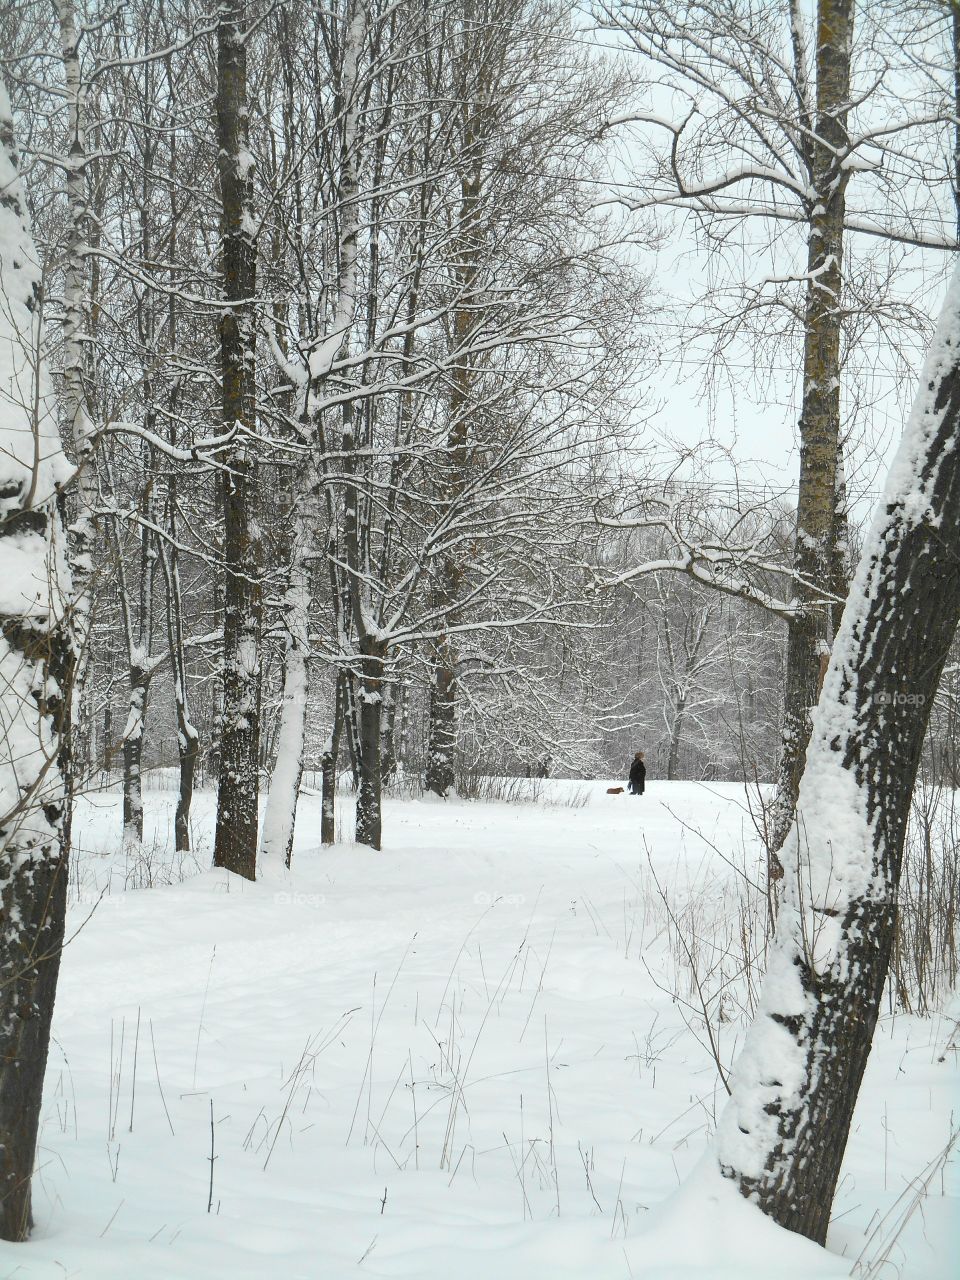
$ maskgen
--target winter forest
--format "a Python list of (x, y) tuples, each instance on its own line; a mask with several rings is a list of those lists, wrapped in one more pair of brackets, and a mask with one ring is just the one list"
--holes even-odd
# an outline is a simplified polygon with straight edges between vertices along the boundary
[(940, 0), (0, 0), (0, 1274), (13, 1277), (487, 1280), (948, 1279), (960, 1255), (957, 1094), (960, 1063), (960, 269), (960, 3)]

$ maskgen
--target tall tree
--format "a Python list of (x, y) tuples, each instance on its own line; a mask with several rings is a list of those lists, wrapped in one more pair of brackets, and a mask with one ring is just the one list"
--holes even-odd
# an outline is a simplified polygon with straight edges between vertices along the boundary
[(733, 1074), (731, 1097), (719, 1128), (716, 1151), (721, 1171), (782, 1225), (822, 1243), (826, 1237), (833, 1197), (880, 1006), (895, 934), (904, 837), (928, 718), (946, 658), (960, 619), (960, 270), (954, 276), (921, 377), (920, 388), (846, 604), (818, 705), (799, 794), (797, 818), (784, 851), (784, 891), (759, 1009)]
[(43, 348), (40, 271), (30, 229), (6, 88), (0, 81), (0, 558), (4, 587), (0, 611), (0, 1061), (0, 1237), (22, 1241), (31, 1228), (31, 1185), (43, 1083), (64, 930), (70, 821), (69, 717), (74, 648), (68, 625), (66, 547), (58, 487), (70, 474), (60, 446), (57, 419)]
[[(799, 421), (800, 455), (792, 594), (783, 611), (788, 627), (783, 741), (771, 836), (773, 850), (782, 844), (793, 818), (813, 709), (835, 632), (847, 579), (843, 506), (841, 396), (845, 375), (844, 327), (862, 330), (871, 316), (901, 325), (912, 309), (892, 295), (863, 297), (847, 288), (851, 233), (867, 234), (870, 244), (952, 246), (952, 235), (924, 235), (904, 205), (922, 203), (931, 189), (930, 167), (910, 157), (925, 156), (953, 113), (942, 104), (919, 104), (892, 122), (885, 95), (898, 95), (882, 25), (862, 6), (857, 20), (870, 30), (855, 45), (853, 0), (819, 0), (812, 15), (796, 0), (688, 0), (679, 6), (660, 0), (601, 0), (602, 21), (619, 29), (690, 106), (683, 119), (644, 110), (623, 118), (643, 126), (650, 154), (647, 187), (632, 203), (634, 208), (669, 207), (690, 212), (715, 261), (727, 244), (785, 243), (783, 232), (792, 223), (804, 235), (804, 261), (791, 270), (751, 277), (754, 255), (743, 256), (734, 290), (738, 301), (716, 324), (716, 365), (735, 332), (750, 332), (760, 354), (773, 335), (780, 349), (785, 316), (790, 339), (801, 333), (803, 354)], [(854, 179), (861, 193), (853, 208), (848, 198)], [(861, 53), (859, 78), (852, 84), (856, 52)], [(910, 76), (909, 61), (904, 59), (897, 74)], [(668, 141), (663, 149), (651, 140), (654, 134)], [(903, 190), (917, 197), (904, 202)]]
[[(484, 322), (478, 287), (487, 227), (480, 201), (482, 181), (498, 131), (502, 135), (502, 113), (508, 107), (506, 51), (514, 39), (511, 27), (516, 8), (465, 0), (455, 13), (452, 35), (452, 98), (457, 103), (455, 143), (460, 186), (451, 271), (457, 303), (450, 326), (450, 341), (456, 362), (450, 376), (449, 421), (444, 464), (438, 476), (438, 502), (452, 504), (461, 498), (469, 478), (472, 395), (475, 361), (470, 352), (472, 332)], [(425, 783), (428, 790), (442, 797), (453, 787), (456, 744), (458, 657), (456, 642), (444, 624), (432, 647), (432, 668), (429, 693), (429, 721)], [(464, 590), (465, 566), (464, 547), (453, 546), (442, 556), (434, 574), (433, 605), (446, 624), (457, 616), (449, 611)]]
[(89, 654), (89, 639), (98, 494), (94, 417), (91, 411), (93, 362), (88, 330), (89, 300), (89, 269), (84, 253), (87, 245), (89, 217), (86, 130), (86, 90), (81, 65), (74, 0), (55, 0), (54, 7), (59, 28), (67, 108), (67, 132), (64, 161), (68, 219), (62, 316), (62, 343), (63, 405), (78, 470), (74, 499), (75, 510), (70, 528), (72, 542), (71, 561), (74, 580), (74, 631), (78, 648), (74, 681), (75, 713), (75, 754), (80, 767), (95, 765), (93, 759), (80, 759), (92, 753), (80, 749), (89, 740), (79, 715)]
[(219, 151), (223, 301), (221, 332), (222, 417), (225, 431), (237, 433), (234, 444), (221, 456), (224, 524), (224, 572), (223, 699), (214, 864), (254, 880), (257, 854), (261, 640), (261, 567), (260, 536), (254, 509), (256, 498), (256, 465), (250, 442), (256, 428), (256, 333), (255, 300), (257, 248), (253, 206), (253, 159), (249, 149), (249, 123), (247, 93), (247, 13), (245, 4), (222, 4), (218, 12), (216, 105)]
[(309, 691), (309, 618), (312, 595), (310, 581), (313, 526), (308, 516), (318, 514), (307, 500), (313, 493), (307, 482), (293, 513), (289, 573), (283, 612), (284, 641), (283, 658), (283, 684), (275, 764), (271, 775), (269, 795), (265, 806), (260, 851), (265, 862), (291, 864), (295, 824), (306, 740), (306, 714)]
[(840, 603), (823, 600), (823, 583), (836, 599), (845, 593), (845, 551), (840, 481), (841, 443), (840, 405), (841, 385), (842, 274), (844, 257), (845, 192), (849, 178), (847, 117), (849, 112), (854, 11), (853, 0), (819, 0), (814, 34), (815, 110), (810, 112), (804, 71), (806, 58), (798, 4), (791, 0), (801, 129), (799, 139), (812, 181), (809, 202), (800, 430), (800, 459), (796, 534), (794, 542), (794, 612), (788, 627), (783, 742), (771, 838), (775, 850), (782, 846), (793, 819), (810, 731), (810, 720), (840, 615)]

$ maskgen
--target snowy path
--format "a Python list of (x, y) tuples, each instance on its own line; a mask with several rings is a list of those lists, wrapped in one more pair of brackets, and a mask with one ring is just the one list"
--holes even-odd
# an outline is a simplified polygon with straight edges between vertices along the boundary
[[(688, 980), (654, 884), (655, 874), (694, 942), (720, 928), (726, 948), (738, 933), (736, 878), (720, 856), (757, 860), (741, 792), (736, 787), (654, 783), (643, 798), (609, 797), (594, 783), (586, 807), (387, 802), (385, 852), (317, 849), (318, 802), (304, 801), (293, 874), (251, 884), (209, 871), (168, 887), (123, 892), (123, 882), (164, 878), (173, 796), (149, 796), (148, 865), (128, 869), (108, 850), (118, 845), (118, 796), (94, 796), (77, 816), (80, 845), (68, 934), (83, 925), (65, 953), (47, 1090), (33, 1243), (0, 1247), (0, 1277), (166, 1280), (171, 1277), (337, 1280), (350, 1276), (514, 1280), (846, 1276), (874, 1226), (944, 1144), (958, 1077), (948, 1019), (887, 1018), (881, 1029), (848, 1158), (831, 1245), (846, 1261), (782, 1234), (728, 1189), (704, 1182), (662, 1207), (700, 1157), (724, 1094), (700, 1024), (669, 993)], [(902, 1280), (939, 1280), (953, 1274), (946, 1240), (959, 1186), (949, 1168), (892, 1250)], [(720, 1055), (729, 1062), (740, 1024), (734, 1012), (721, 1029)], [(208, 848), (212, 797), (201, 795), (197, 821)], [(214, 1120), (213, 1212), (208, 1214), (211, 1102)], [(709, 971), (711, 949), (701, 942), (697, 951)]]

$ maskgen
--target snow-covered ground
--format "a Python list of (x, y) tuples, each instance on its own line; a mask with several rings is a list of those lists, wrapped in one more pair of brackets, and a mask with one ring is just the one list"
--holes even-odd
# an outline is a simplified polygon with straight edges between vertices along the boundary
[(384, 852), (318, 846), (319, 801), (303, 799), (293, 871), (251, 884), (208, 869), (213, 797), (196, 798), (197, 859), (172, 857), (173, 795), (150, 794), (144, 858), (127, 866), (119, 850), (119, 796), (98, 794), (79, 803), (70, 915), (47, 1082), (31, 1243), (0, 1246), (0, 1277), (117, 1280), (208, 1277), (331, 1280), (360, 1276), (437, 1280), (631, 1280), (765, 1280), (854, 1274), (904, 1280), (945, 1280), (956, 1273), (957, 1165), (937, 1165), (957, 1105), (958, 1039), (951, 1017), (884, 1016), (860, 1101), (827, 1252), (779, 1230), (699, 1164), (725, 1095), (703, 1023), (693, 968), (711, 1013), (722, 1010), (717, 1055), (730, 1063), (752, 990), (737, 972), (763, 935), (743, 906), (759, 857), (740, 788), (653, 782), (644, 798), (605, 795), (605, 784), (548, 784), (540, 804), (386, 802)]

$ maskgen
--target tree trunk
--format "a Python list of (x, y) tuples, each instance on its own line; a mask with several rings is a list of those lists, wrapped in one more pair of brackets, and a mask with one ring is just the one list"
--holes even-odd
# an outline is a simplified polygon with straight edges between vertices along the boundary
[(0, 244), (5, 245), (0, 306), (0, 564), (13, 558), (19, 583), (33, 583), (27, 592), (8, 587), (0, 620), (0, 1238), (23, 1241), (31, 1229), (31, 1189), (44, 1078), (65, 922), (71, 804), (70, 715), (75, 648), (68, 628), (66, 538), (56, 484), (69, 474), (56, 429), (56, 407), (43, 354), (40, 310), (41, 281), (21, 183), (9, 99), (0, 80)]
[[(183, 597), (180, 572), (178, 528), (178, 493), (176, 471), (171, 467), (167, 481), (166, 544), (161, 540), (158, 544), (166, 585), (168, 643), (172, 668), (176, 719), (179, 769), (178, 799), (175, 815), (175, 850), (181, 853), (191, 849), (190, 816), (200, 750), (199, 732), (191, 719), (183, 621)], [(172, 262), (176, 257), (179, 212), (175, 197), (177, 152), (175, 139), (171, 139), (169, 177), (171, 227), (169, 237), (169, 256)], [(180, 379), (174, 378), (170, 384), (168, 399), (169, 438), (171, 446), (177, 446), (177, 427), (180, 420)], [(167, 339), (173, 351), (178, 349), (178, 297), (175, 289), (170, 289)]]
[(199, 736), (191, 723), (180, 715), (180, 706), (178, 702), (178, 738), (179, 772), (178, 798), (175, 816), (175, 847), (178, 852), (191, 850), (190, 818), (199, 752)]
[[(339, 642), (346, 653), (352, 627), (356, 628), (361, 656), (354, 671), (344, 671), (344, 716), (357, 795), (356, 840), (380, 847), (380, 685), (382, 677), (382, 656), (372, 635), (375, 625), (368, 584), (370, 575), (369, 505), (357, 480), (365, 463), (358, 457), (355, 402), (347, 398), (342, 404), (343, 496), (342, 522), (346, 569), (333, 568), (334, 596), (341, 600)], [(333, 359), (349, 354), (361, 285), (359, 271), (360, 204), (358, 160), (361, 132), (360, 60), (370, 25), (366, 0), (346, 0), (343, 14), (341, 55), (336, 77), (342, 122), (339, 139), (338, 193), (342, 212), (340, 217), (335, 310), (330, 331), (310, 357), (312, 385), (316, 385), (329, 374)], [(375, 707), (366, 705), (375, 687)]]
[(456, 742), (456, 683), (455, 660), (450, 654), (448, 645), (441, 642), (434, 646), (435, 655), (429, 703), (429, 734), (425, 782), (427, 790), (444, 798), (456, 783), (454, 765)]
[(55, 9), (59, 27), (67, 108), (68, 148), (65, 160), (65, 179), (67, 218), (63, 305), (61, 314), (63, 397), (66, 423), (78, 470), (73, 499), (75, 511), (69, 527), (73, 581), (74, 636), (77, 649), (74, 676), (74, 766), (82, 777), (97, 764), (80, 711), (86, 686), (96, 526), (95, 510), (99, 502), (94, 446), (96, 433), (89, 409), (92, 346), (87, 339), (88, 279), (84, 254), (88, 233), (87, 159), (85, 135), (85, 93), (78, 51), (79, 42), (73, 0), (56, 0)]
[(182, 594), (180, 582), (174, 482), (169, 480), (167, 530), (170, 541), (168, 548), (161, 545), (160, 551), (166, 583), (168, 639), (173, 676), (179, 767), (178, 799), (175, 817), (175, 847), (177, 851), (188, 851), (190, 847), (190, 815), (197, 768), (200, 752), (200, 736), (191, 718), (188, 698), (186, 662), (183, 631)]
[(179, 566), (175, 543), (176, 527), (171, 493), (168, 521), (171, 545), (163, 560), (167, 582), (167, 608), (168, 636), (173, 673), (179, 768), (178, 798), (175, 816), (175, 847), (177, 851), (189, 851), (191, 847), (190, 816), (197, 768), (200, 752), (200, 737), (190, 715), (182, 622), (182, 594), (180, 589)]
[(679, 766), (679, 758), (683, 725), (685, 717), (686, 703), (685, 697), (681, 695), (678, 699), (675, 709), (671, 731), (671, 735), (666, 775), (669, 782), (676, 779)]
[(346, 678), (342, 671), (337, 677), (331, 733), (321, 761), (322, 788), (321, 811), (321, 844), (330, 846), (336, 842), (336, 791), (338, 760), (341, 734), (344, 718)]
[(306, 707), (309, 685), (307, 657), (298, 643), (288, 638), (284, 661), (284, 677), (282, 703), (276, 755), (264, 817), (261, 845), (263, 862), (278, 865), (281, 859), (288, 868), (291, 864), (299, 791), (303, 771)]
[[(468, 103), (464, 107), (463, 157), (470, 167), (461, 180), (461, 241), (455, 273), (462, 304), (453, 316), (453, 340), (457, 358), (452, 372), (446, 459), (440, 470), (440, 506), (454, 511), (468, 480), (471, 391), (474, 373), (471, 356), (466, 354), (477, 322), (475, 293), (480, 253), (478, 222), (482, 148), (477, 149), (478, 118), (482, 112), (482, 104)], [(444, 632), (433, 645), (433, 668), (429, 706), (428, 756), (425, 781), (427, 790), (444, 798), (454, 785), (459, 655), (455, 643), (444, 627), (454, 621), (456, 604), (461, 595), (465, 574), (462, 547), (442, 553), (434, 587), (433, 606)]]
[(143, 841), (142, 757), (147, 701), (149, 692), (150, 678), (145, 668), (137, 663), (130, 667), (129, 710), (123, 740), (123, 847), (126, 854), (137, 854)]
[(108, 774), (112, 771), (115, 746), (113, 739), (113, 730), (112, 709), (108, 702), (104, 708), (103, 719), (103, 770)]
[[(223, 706), (220, 731), (220, 758), (214, 864), (254, 880), (257, 852), (261, 643), (260, 536), (253, 510), (256, 488), (256, 468), (243, 437), (227, 454), (223, 476), (224, 543), (224, 613)], [(222, 419), (226, 430), (240, 429), (253, 433), (256, 427), (254, 291), (256, 284), (256, 247), (253, 236), (253, 184), (246, 96), (246, 5), (221, 8), (218, 29), (218, 72), (216, 101), (222, 207), (221, 226), (224, 305), (221, 320)]]
[(380, 747), (382, 784), (383, 788), (389, 788), (394, 778), (396, 764), (395, 733), (398, 704), (398, 688), (396, 679), (383, 681), (383, 698), (381, 720), (381, 742)]
[(360, 777), (356, 807), (356, 842), (368, 845), (378, 851), (381, 847), (381, 811), (382, 785), (380, 749), (384, 652), (374, 641), (362, 641), (361, 673), (358, 693), (359, 713), (359, 767)]
[(847, 175), (836, 159), (846, 154), (851, 50), (854, 10), (853, 0), (818, 0), (816, 42), (816, 135), (812, 148), (813, 197), (809, 225), (802, 398), (800, 422), (800, 469), (794, 561), (794, 603), (797, 610), (789, 625), (788, 633), (782, 754), (771, 824), (774, 851), (782, 846), (793, 820), (810, 732), (810, 717), (819, 692), (821, 661), (830, 651), (841, 607), (826, 606), (818, 598), (818, 591), (837, 584), (838, 498), (837, 477), (840, 448), (840, 363), (843, 232)]
[(836, 1183), (880, 1006), (894, 939), (904, 835), (930, 709), (960, 617), (960, 332), (960, 271), (955, 275), (921, 378), (921, 386), (848, 600), (819, 702), (799, 796), (798, 817), (784, 851), (784, 892), (759, 1011), (734, 1072), (731, 1099), (718, 1131), (717, 1150), (721, 1171), (782, 1225), (822, 1243), (826, 1236)]
[(361, 759), (359, 716), (356, 691), (357, 679), (353, 672), (343, 672), (343, 724), (347, 741), (353, 785), (355, 790), (359, 792), (360, 782), (360, 757)]
[[(440, 500), (449, 512), (454, 512), (469, 478), (472, 403), (477, 358), (469, 352), (481, 315), (477, 293), (485, 231), (481, 223), (481, 190), (488, 132), (497, 113), (489, 114), (489, 94), (493, 94), (498, 55), (487, 44), (484, 28), (475, 24), (465, 34), (464, 66), (467, 85), (459, 111), (461, 180), (457, 257), (453, 272), (460, 300), (451, 323), (455, 362), (452, 370), (446, 459), (441, 471)], [(430, 703), (430, 722), (426, 784), (428, 789), (443, 797), (454, 784), (459, 654), (453, 638), (445, 631), (435, 644)], [(454, 621), (456, 603), (461, 596), (466, 572), (463, 547), (443, 552), (434, 590), (434, 607), (443, 626)], [(487, 68), (477, 81), (476, 65)], [(499, 33), (493, 36), (495, 48), (501, 47)]]
[(952, 18), (953, 91), (954, 123), (953, 150), (953, 162), (954, 200), (956, 216), (957, 234), (960, 239), (960, 4), (951, 4)]
[(291, 865), (297, 808), (304, 761), (306, 712), (309, 689), (308, 628), (310, 598), (309, 567), (306, 557), (308, 532), (305, 526), (296, 530), (292, 554), (291, 577), (286, 604), (286, 629), (283, 694), (276, 755), (264, 817), (261, 846), (263, 861), (278, 865), (282, 858), (287, 868)]
[(309, 642), (309, 624), (312, 596), (310, 554), (317, 517), (314, 485), (308, 482), (301, 485), (294, 510), (289, 575), (284, 614), (285, 637), (282, 705), (275, 760), (264, 818), (261, 846), (263, 860), (278, 865), (281, 857), (288, 868), (291, 864), (298, 801), (304, 761), (306, 716), (310, 685)]
[[(123, 793), (122, 822), (122, 844), (126, 857), (138, 856), (143, 837), (142, 760), (147, 710), (153, 667), (152, 661), (154, 575), (156, 560), (153, 534), (146, 523), (140, 532), (140, 566), (136, 612), (130, 594), (119, 532), (114, 521), (113, 528), (117, 560), (116, 569), (128, 664), (128, 713), (122, 737)], [(146, 522), (152, 523), (152, 479), (144, 487), (141, 503)]]
[(408, 683), (404, 682), (400, 689), (399, 704), (395, 715), (394, 738), (394, 768), (401, 767), (405, 768), (409, 758), (410, 706), (410, 688)]

